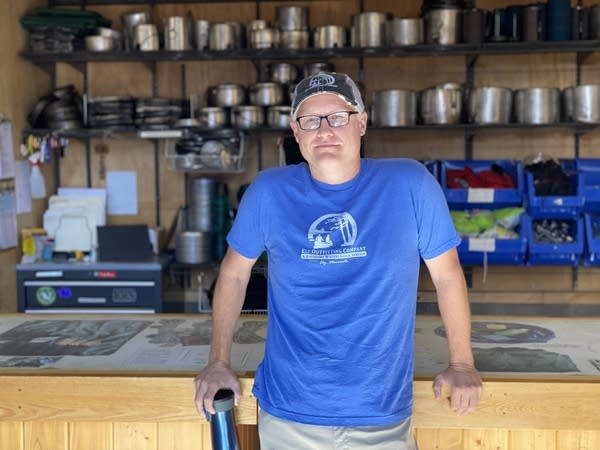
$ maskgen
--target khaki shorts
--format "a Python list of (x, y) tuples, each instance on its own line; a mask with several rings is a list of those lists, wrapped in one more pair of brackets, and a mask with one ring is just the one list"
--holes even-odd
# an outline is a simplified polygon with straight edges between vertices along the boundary
[(335, 427), (311, 425), (294, 422), (275, 417), (259, 409), (259, 422), (258, 427), (261, 450), (414, 450), (418, 449), (413, 433), (410, 417), (400, 423), (387, 426), (343, 427)]

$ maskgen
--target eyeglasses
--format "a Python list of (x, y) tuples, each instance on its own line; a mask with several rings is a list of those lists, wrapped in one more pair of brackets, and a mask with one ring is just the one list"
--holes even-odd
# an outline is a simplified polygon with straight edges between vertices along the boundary
[(354, 114), (360, 114), (356, 111), (339, 111), (324, 116), (316, 115), (307, 115), (299, 117), (296, 120), (302, 130), (309, 131), (313, 131), (319, 129), (324, 118), (331, 128), (338, 128), (349, 124), (350, 116)]

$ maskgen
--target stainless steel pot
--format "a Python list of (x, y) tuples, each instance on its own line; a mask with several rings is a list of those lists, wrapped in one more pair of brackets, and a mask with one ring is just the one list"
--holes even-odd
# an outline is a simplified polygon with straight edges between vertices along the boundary
[(425, 39), (427, 43), (431, 43), (445, 45), (456, 44), (460, 41), (462, 26), (463, 10), (458, 8), (442, 8), (428, 10), (424, 18), (425, 27)]
[(271, 81), (279, 83), (284, 84), (292, 83), (296, 81), (298, 77), (298, 70), (296, 66), (290, 63), (281, 62), (279, 63), (273, 63), (268, 65), (268, 70), (269, 76)]
[(463, 96), (463, 90), (460, 84), (454, 83), (445, 83), (445, 84), (437, 86), (424, 90), (420, 96), (420, 111), (422, 119), (425, 124), (455, 124), (460, 123), (462, 114)]
[(403, 126), (410, 126), (416, 124), (418, 101), (418, 97), (417, 92), (409, 90), (395, 89), (377, 91), (373, 95), (373, 102), (371, 108), (371, 119), (373, 124), (377, 126), (388, 126), (392, 127)]
[(473, 89), (469, 94), (468, 103), (468, 108), (469, 122), (480, 124), (505, 124), (510, 122), (512, 110), (512, 90), (507, 88), (497, 87), (481, 87)]
[(306, 7), (294, 6), (280, 6), (276, 8), (276, 19), (277, 29), (285, 31), (302, 30), (306, 30), (308, 26), (308, 10)]
[(385, 22), (385, 41), (387, 46), (395, 47), (400, 46), (422, 44), (424, 40), (424, 26), (422, 18), (394, 18)]
[(254, 105), (263, 106), (271, 106), (281, 104), (284, 92), (281, 84), (274, 82), (260, 82), (250, 86), (248, 90), (250, 103)]
[(209, 50), (226, 50), (235, 48), (236, 44), (236, 32), (232, 23), (215, 23), (211, 25), (209, 32)]
[(279, 45), (279, 32), (272, 28), (263, 28), (261, 29), (254, 29), (249, 31), (249, 39), (250, 47), (259, 49), (272, 48), (277, 48)]
[(133, 44), (134, 48), (143, 51), (155, 51), (159, 49), (159, 38), (158, 31), (155, 25), (151, 24), (141, 24), (134, 27), (134, 35)]
[(600, 123), (600, 85), (581, 85), (567, 88), (563, 90), (563, 101), (566, 120), (585, 123)]
[(209, 87), (207, 92), (208, 102), (213, 106), (230, 107), (240, 105), (246, 100), (246, 92), (244, 87), (238, 84), (230, 83), (224, 83), (213, 87)]
[(194, 45), (197, 50), (206, 50), (209, 46), (210, 21), (205, 20), (196, 20), (194, 23), (194, 34), (193, 32), (194, 40)]
[(286, 49), (298, 49), (307, 48), (309, 43), (309, 32), (306, 30), (283, 30), (279, 32), (279, 47)]
[(199, 112), (199, 118), (200, 126), (204, 128), (213, 129), (222, 128), (228, 125), (228, 115), (225, 108), (219, 107), (202, 107)]
[(96, 35), (89, 35), (85, 37), (85, 47), (87, 51), (97, 52), (110, 51), (114, 50), (115, 46), (115, 41), (111, 38), (106, 36)]
[(364, 48), (365, 47), (380, 47), (384, 45), (385, 29), (385, 24), (387, 20), (387, 14), (379, 12), (364, 12), (353, 16), (353, 23), (351, 31), (351, 43), (352, 47)]
[(165, 50), (178, 51), (188, 50), (191, 46), (190, 44), (191, 28), (190, 22), (188, 18), (181, 16), (172, 16), (164, 19), (164, 33), (163, 37), (164, 41), (164, 46)]
[(515, 115), (518, 123), (527, 124), (546, 124), (555, 123), (560, 121), (560, 91), (556, 88), (530, 88), (526, 89), (521, 89), (516, 91), (514, 101)]
[(291, 106), (270, 106), (267, 111), (267, 123), (269, 127), (274, 128), (281, 129), (285, 129), (289, 128), (291, 110)]
[(135, 31), (136, 26), (143, 24), (151, 24), (152, 20), (150, 14), (144, 11), (139, 12), (134, 12), (123, 14), (121, 17), (122, 26), (124, 38), (124, 42), (125, 50), (129, 51), (135, 49), (136, 42), (135, 37), (136, 32)]
[(176, 237), (175, 254), (175, 258), (178, 262), (190, 264), (195, 264), (207, 262), (211, 261), (211, 232), (190, 230), (179, 233)]
[(250, 129), (259, 127), (264, 124), (264, 112), (262, 107), (255, 105), (240, 105), (232, 107), (231, 112), (231, 123), (233, 127), (241, 129)]
[(347, 31), (345, 27), (337, 25), (327, 25), (316, 27), (313, 32), (313, 37), (314, 47), (323, 49), (326, 48), (336, 48), (345, 47), (347, 44)]
[(308, 77), (316, 74), (323, 71), (329, 72), (333, 72), (335, 70), (333, 64), (326, 62), (315, 62), (313, 63), (308, 63), (304, 65), (303, 70), (303, 76)]

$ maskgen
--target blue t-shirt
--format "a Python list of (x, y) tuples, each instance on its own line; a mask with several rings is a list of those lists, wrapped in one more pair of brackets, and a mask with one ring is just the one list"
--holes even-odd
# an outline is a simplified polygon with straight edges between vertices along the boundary
[(331, 186), (313, 179), (306, 164), (268, 169), (259, 173), (242, 198), (236, 219), (228, 237), (228, 244), (242, 255), (255, 259), (266, 249), (268, 257), (268, 325), (264, 359), (257, 369), (253, 391), (262, 409), (275, 416), (303, 423), (333, 426), (385, 425), (403, 420), (412, 413), (412, 396), (414, 323), (420, 259), (433, 258), (458, 245), (460, 239), (454, 228), (441, 186), (421, 163), (407, 159), (362, 159), (360, 173), (348, 182)]

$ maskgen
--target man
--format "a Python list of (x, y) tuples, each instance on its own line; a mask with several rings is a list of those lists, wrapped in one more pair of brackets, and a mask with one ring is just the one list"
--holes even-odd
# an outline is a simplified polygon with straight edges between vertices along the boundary
[(360, 158), (360, 144), (367, 127), (367, 116), (357, 85), (345, 74), (321, 72), (298, 83), (292, 103), (291, 127), (306, 163), (261, 171), (243, 196), (233, 228), (228, 236), (229, 248), (221, 266), (213, 301), (213, 331), (209, 363), (196, 378), (196, 404), (199, 411), (214, 412), (212, 400), (217, 389), (226, 388), (233, 390), (238, 400), (241, 394), (239, 383), (230, 366), (230, 352), (234, 328), (240, 312), (252, 266), (264, 249), (268, 255), (268, 325), (264, 359), (257, 369), (253, 391), (260, 408), (259, 431), (262, 450), (353, 448), (358, 449), (416, 449), (411, 427), (414, 329), (419, 268), (421, 257), (431, 274), (448, 340), (449, 367), (435, 378), (433, 389), (438, 398), (444, 385), (451, 387), (450, 408), (461, 415), (475, 410), (481, 394), (481, 379), (474, 365), (470, 341), (470, 314), (464, 277), (455, 249), (460, 239), (454, 229), (440, 185), (420, 163), (406, 159), (387, 160)]

